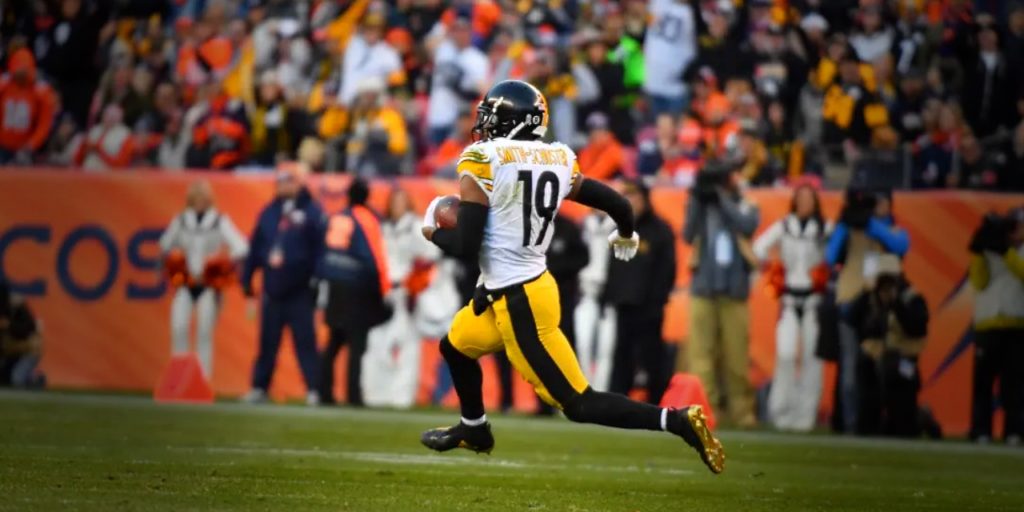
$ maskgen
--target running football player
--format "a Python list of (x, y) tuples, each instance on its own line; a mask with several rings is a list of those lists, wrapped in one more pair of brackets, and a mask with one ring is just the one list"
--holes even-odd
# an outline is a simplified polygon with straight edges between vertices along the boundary
[(447, 334), (441, 341), (439, 350), (448, 364), (461, 407), (461, 422), (451, 427), (427, 430), (420, 440), (427, 447), (441, 452), (457, 448), (489, 453), (495, 445), (482, 400), (482, 373), (478, 358), (504, 349), (511, 363), (545, 401), (560, 409), (570, 421), (630, 429), (662, 430), (677, 435), (697, 451), (705, 465), (714, 473), (723, 471), (725, 455), (721, 443), (712, 435), (700, 405), (676, 410), (638, 402), (618, 394), (595, 391), (589, 385), (566, 338), (559, 328), (560, 312), (557, 284), (547, 270), (545, 254), (552, 236), (554, 218), (565, 198), (606, 212), (618, 225), (608, 238), (614, 257), (627, 261), (635, 256), (639, 243), (629, 202), (603, 183), (587, 179), (581, 174), (573, 151), (563, 144), (542, 142), (548, 123), (547, 99), (535, 88), (524, 81), (508, 80), (494, 85), (479, 104), (474, 131), (480, 140), (464, 149), (457, 165), (461, 198), (455, 228), (438, 228), (433, 212), (439, 200), (435, 199), (424, 217), (423, 235), (451, 256), (479, 259), (482, 282), (470, 303), (457, 313)]

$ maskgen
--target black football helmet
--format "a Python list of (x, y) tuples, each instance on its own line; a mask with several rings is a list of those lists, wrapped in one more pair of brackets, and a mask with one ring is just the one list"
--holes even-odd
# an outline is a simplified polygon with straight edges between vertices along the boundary
[(546, 135), (548, 123), (548, 108), (546, 99), (540, 91), (529, 83), (518, 80), (507, 80), (498, 83), (491, 87), (478, 106), (476, 122), (472, 131), (482, 140), (504, 138), (520, 140), (538, 140)]

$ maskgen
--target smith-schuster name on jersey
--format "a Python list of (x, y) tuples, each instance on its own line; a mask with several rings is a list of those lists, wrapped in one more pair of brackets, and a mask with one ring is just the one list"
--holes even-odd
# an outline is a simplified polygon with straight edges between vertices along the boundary
[(460, 176), (467, 175), (475, 180), (489, 198), (490, 206), (479, 262), (484, 285), (490, 290), (524, 282), (546, 271), (546, 251), (551, 240), (554, 228), (553, 222), (561, 205), (580, 173), (574, 152), (564, 144), (498, 139), (474, 143), (466, 148), (459, 159), (457, 169)]

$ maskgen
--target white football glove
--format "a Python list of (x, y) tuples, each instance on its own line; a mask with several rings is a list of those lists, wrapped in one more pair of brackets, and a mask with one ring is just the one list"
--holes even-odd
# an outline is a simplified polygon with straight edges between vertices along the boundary
[(613, 252), (614, 257), (622, 261), (629, 261), (636, 255), (639, 245), (640, 239), (638, 234), (634, 231), (631, 237), (627, 238), (622, 237), (616, 229), (608, 237), (609, 244)]
[(436, 208), (442, 197), (439, 196), (434, 198), (428, 206), (423, 218), (422, 226), (436, 229), (437, 227), (435, 216), (435, 212)]

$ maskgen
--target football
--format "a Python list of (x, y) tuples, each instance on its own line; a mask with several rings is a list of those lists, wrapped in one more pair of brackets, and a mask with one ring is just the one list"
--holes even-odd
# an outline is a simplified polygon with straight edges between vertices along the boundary
[(439, 228), (448, 229), (454, 228), (457, 224), (457, 219), (460, 200), (457, 196), (453, 195), (442, 196), (434, 211), (434, 217), (436, 224)]

